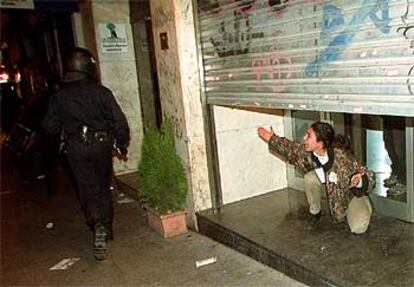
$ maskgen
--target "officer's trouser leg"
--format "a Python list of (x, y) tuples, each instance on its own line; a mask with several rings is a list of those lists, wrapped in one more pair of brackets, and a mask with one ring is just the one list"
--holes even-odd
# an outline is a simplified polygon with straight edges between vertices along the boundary
[(370, 218), (372, 213), (372, 208), (368, 196), (364, 196), (362, 197), (354, 197), (351, 201), (348, 207), (347, 214), (347, 222), (352, 233), (361, 234), (365, 232), (368, 228), (370, 222)]
[(106, 229), (110, 229), (112, 224), (113, 214), (112, 196), (109, 188), (112, 168), (112, 163), (111, 150), (105, 147), (101, 144), (92, 144), (85, 148), (81, 142), (71, 150), (68, 151), (68, 159), (78, 185), (78, 194), (82, 209), (85, 215), (86, 221), (89, 227), (93, 228), (98, 223), (103, 224)]
[(100, 181), (99, 184), (101, 192), (100, 200), (101, 200), (100, 204), (102, 211), (102, 215), (101, 222), (108, 231), (112, 231), (113, 211), (113, 203), (111, 190), (110, 188), (112, 176), (112, 154), (110, 150), (107, 154), (102, 156), (101, 160), (97, 162), (97, 165), (95, 165), (95, 171)]
[(309, 209), (310, 213), (314, 215), (319, 213), (321, 210), (321, 199), (323, 186), (319, 180), (315, 172), (313, 171), (309, 171), (311, 172), (306, 173), (304, 177), (304, 183), (305, 187), (304, 187), (307, 200), (309, 204)]

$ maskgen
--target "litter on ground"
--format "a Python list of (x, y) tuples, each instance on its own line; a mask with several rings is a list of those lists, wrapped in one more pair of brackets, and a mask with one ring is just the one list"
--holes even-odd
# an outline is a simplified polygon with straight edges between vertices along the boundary
[(63, 259), (48, 270), (64, 270), (68, 269), (68, 268), (76, 263), (82, 259), (78, 257), (79, 258), (67, 258)]
[(196, 261), (195, 264), (197, 268), (208, 265), (212, 264), (216, 262), (217, 262), (217, 257), (212, 257), (205, 259)]
[(134, 202), (134, 200), (129, 198), (125, 198), (127, 197), (120, 199), (117, 200), (117, 203), (122, 204), (130, 203)]

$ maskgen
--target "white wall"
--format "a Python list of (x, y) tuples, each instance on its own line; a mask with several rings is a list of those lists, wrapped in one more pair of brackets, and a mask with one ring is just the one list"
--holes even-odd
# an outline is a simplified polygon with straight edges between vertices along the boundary
[[(196, 219), (195, 212), (206, 209), (211, 208), (211, 198), (208, 173), (206, 148), (200, 90), (199, 71), (194, 26), (193, 9), (191, 1), (185, 0), (150, 0), (150, 6), (155, 50), (161, 103), (163, 115), (171, 119), (175, 125), (176, 143), (177, 151), (184, 161), (186, 167), (189, 186), (189, 193), (187, 197), (187, 224), (196, 228)], [(168, 39), (168, 49), (161, 49), (160, 33), (167, 33)]]
[(279, 112), (276, 114), (268, 114), (217, 106), (214, 109), (219, 162), (223, 200), (224, 204), (230, 203), (279, 189), (287, 187), (287, 178), (286, 163), (269, 153), (267, 145), (257, 135), (257, 128), (261, 126), (268, 128), (272, 126), (276, 133), (284, 136), (283, 113)]

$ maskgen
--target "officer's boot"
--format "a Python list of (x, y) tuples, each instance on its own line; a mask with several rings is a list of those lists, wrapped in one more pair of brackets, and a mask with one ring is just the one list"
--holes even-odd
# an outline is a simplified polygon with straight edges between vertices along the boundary
[(108, 225), (108, 226), (105, 225), (107, 233), (107, 239), (108, 241), (112, 241), (114, 240), (113, 231), (112, 225)]
[(113, 230), (111, 226), (108, 233), (108, 239), (109, 241), (113, 241), (114, 239)]
[(93, 251), (94, 255), (97, 260), (102, 260), (106, 259), (107, 253), (107, 241), (108, 233), (104, 226), (100, 223), (99, 223), (95, 225), (94, 232), (94, 247)]
[(107, 233), (107, 241), (113, 241), (114, 239), (113, 232), (112, 221), (106, 221), (106, 220), (101, 223), (104, 227)]

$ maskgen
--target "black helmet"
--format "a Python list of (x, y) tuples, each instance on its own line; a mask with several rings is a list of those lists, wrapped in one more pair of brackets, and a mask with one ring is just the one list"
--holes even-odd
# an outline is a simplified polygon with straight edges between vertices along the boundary
[(75, 47), (69, 53), (66, 62), (65, 72), (62, 81), (66, 83), (74, 82), (85, 79), (89, 78), (90, 79), (96, 79), (96, 62), (92, 54), (87, 50), (83, 48)]

